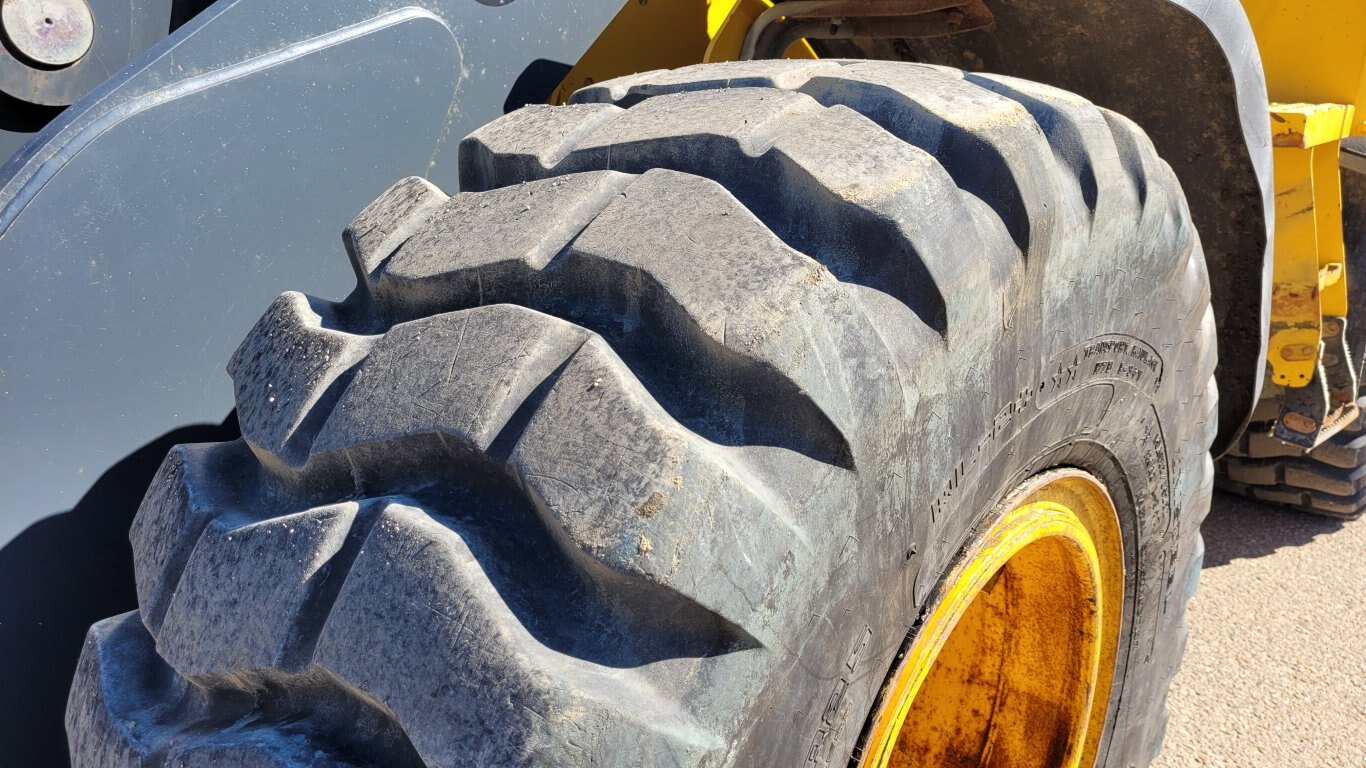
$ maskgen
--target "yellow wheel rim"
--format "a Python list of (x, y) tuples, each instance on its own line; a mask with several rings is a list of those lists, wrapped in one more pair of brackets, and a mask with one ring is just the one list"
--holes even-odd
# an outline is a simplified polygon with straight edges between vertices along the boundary
[(1107, 713), (1121, 619), (1124, 585), (1123, 553), (1116, 510), (1104, 486), (1083, 471), (1067, 469), (1041, 474), (1011, 494), (1001, 505), (990, 527), (965, 551), (936, 594), (920, 630), (889, 680), (863, 750), (862, 768), (902, 768), (906, 766), (996, 766), (1052, 768), (1093, 765)]

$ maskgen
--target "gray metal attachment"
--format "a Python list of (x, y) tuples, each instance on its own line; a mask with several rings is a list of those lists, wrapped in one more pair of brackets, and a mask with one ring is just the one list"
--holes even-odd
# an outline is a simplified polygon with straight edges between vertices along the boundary
[(81, 59), (89, 50), (93, 41), (95, 22), (91, 9), (84, 0), (4, 0), (0, 10), (0, 19), (5, 35), (21, 55), (36, 65), (51, 67), (66, 67)]

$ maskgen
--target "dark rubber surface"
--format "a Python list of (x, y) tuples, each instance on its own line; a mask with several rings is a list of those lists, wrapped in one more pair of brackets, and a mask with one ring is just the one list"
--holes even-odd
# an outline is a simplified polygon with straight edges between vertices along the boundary
[(1270, 242), (1275, 218), (1270, 123), (1266, 117), (1267, 93), (1263, 65), (1244, 3), (1235, 0), (1011, 0), (990, 3), (994, 23), (988, 28), (945, 37), (914, 40), (824, 41), (834, 58), (903, 59), (1008, 75), (1060, 87), (1132, 119), (1147, 133), (1184, 188), (1209, 268), (1219, 347), (1220, 426), (1214, 453), (1220, 456), (1244, 430), (1262, 389), (1272, 281)]
[(847, 765), (895, 656), (957, 554), (1014, 485), (1051, 466), (1080, 466), (1105, 480), (1119, 508), (1126, 549), (1125, 635), (1102, 753), (1105, 766), (1146, 765), (1161, 742), (1165, 693), (1184, 646), (1183, 609), (1200, 563), (1199, 524), (1208, 509), (1215, 413), (1213, 320), (1202, 254), (1174, 176), (1131, 122), (1063, 92), (1027, 82), (902, 63), (762, 62), (654, 72), (592, 86), (565, 107), (526, 107), (475, 132), (461, 146), (463, 192), (450, 198), (420, 179), (402, 180), (358, 216), (345, 238), (361, 287), (341, 305), (285, 293), (230, 361), (244, 440), (174, 449), (132, 527), (140, 610), (94, 626), (72, 690), (67, 725), (76, 765)]
[[(1360, 420), (1304, 455), (1297, 447), (1280, 442), (1269, 434), (1270, 424), (1255, 424), (1218, 464), (1218, 485), (1224, 489), (1260, 500), (1281, 504), (1312, 513), (1350, 519), (1359, 516), (1366, 508), (1366, 430)], [(1366, 398), (1361, 398), (1357, 404), (1366, 409)]]

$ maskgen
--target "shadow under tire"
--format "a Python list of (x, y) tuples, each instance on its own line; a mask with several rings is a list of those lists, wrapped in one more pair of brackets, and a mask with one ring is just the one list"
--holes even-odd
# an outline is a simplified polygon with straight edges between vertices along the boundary
[(420, 179), (403, 179), (362, 212), (344, 234), (359, 288), (341, 304), (287, 292), (274, 303), (230, 361), (243, 440), (175, 448), (133, 522), (139, 610), (92, 627), (68, 703), (67, 728), (75, 765), (848, 765), (900, 651), (945, 575), (1012, 488), (1051, 468), (1075, 467), (1102, 479), (1118, 510), (1125, 564), (1124, 620), (1098, 765), (1146, 765), (1161, 745), (1166, 690), (1184, 649), (1184, 608), (1200, 566), (1199, 525), (1209, 507), (1216, 412), (1214, 329), (1203, 257), (1176, 179), (1133, 123), (1059, 90), (1023, 81), (898, 62), (756, 62), (647, 73), (587, 87), (567, 107), (529, 106), (479, 129), (461, 144), (461, 193), (449, 197)]

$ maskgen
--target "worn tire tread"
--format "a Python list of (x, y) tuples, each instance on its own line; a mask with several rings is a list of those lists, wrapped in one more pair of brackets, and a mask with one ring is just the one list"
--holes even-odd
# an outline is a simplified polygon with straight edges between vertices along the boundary
[[(307, 707), (333, 694), (367, 726), (319, 754), (398, 754), (406, 764), (725, 764), (739, 755), (725, 734), (746, 716), (742, 699), (699, 710), (680, 693), (712, 683), (752, 692), (777, 673), (737, 652), (775, 653), (812, 621), (803, 590), (853, 548), (845, 521), (809, 513), (855, 492), (898, 457), (883, 430), (907, 430), (936, 365), (986, 354), (1011, 317), (1029, 271), (1050, 260), (1089, 272), (1066, 290), (1105, 292), (1105, 276), (1059, 244), (1073, 233), (1141, 232), (1143, 273), (1161, 275), (1177, 321), (1170, 364), (1191, 387), (1179, 400), (1202, 416), (1172, 449), (1183, 475), (1162, 616), (1173, 630), (1142, 664), (1153, 669), (1127, 696), (1108, 753), (1117, 764), (1143, 763), (1156, 754), (1165, 720), (1165, 693), (1180, 656), (1182, 617), (1213, 476), (1206, 450), (1214, 433), (1213, 324), (1201, 253), (1175, 179), (1136, 125), (1070, 95), (1030, 83), (925, 66), (859, 62), (757, 62), (646, 73), (588, 87), (564, 107), (525, 107), (478, 130), (461, 144), (461, 193), (449, 197), (420, 179), (403, 179), (358, 215), (343, 237), (360, 287), (341, 304), (286, 293), (268, 311), (230, 362), (244, 437), (240, 443), (175, 449), (133, 524), (141, 616), (114, 618), (92, 629), (67, 717), (77, 765), (131, 765), (179, 754), (230, 760), (231, 745), (195, 741), (245, 695), (281, 716), (261, 719), (262, 734), (306, 731), (339, 741), (334, 720)], [(202, 697), (162, 713), (156, 727), (130, 736), (119, 720), (154, 708), (158, 697)], [(143, 669), (157, 685), (115, 697), (121, 669)], [(242, 741), (244, 755), (267, 754), (269, 743)], [(856, 694), (872, 700), (879, 681), (869, 678)]]

